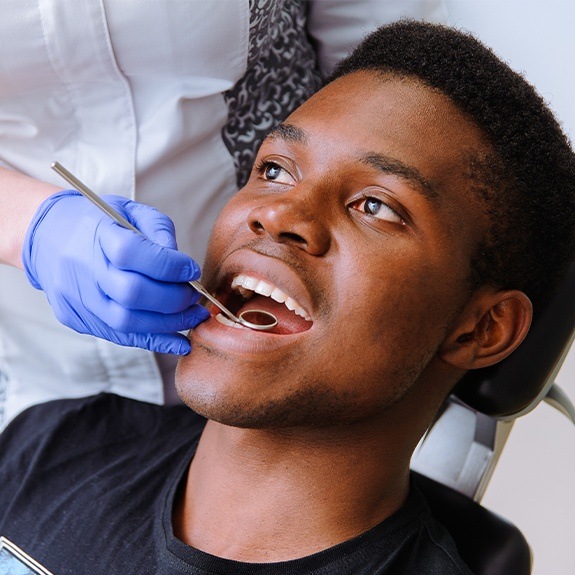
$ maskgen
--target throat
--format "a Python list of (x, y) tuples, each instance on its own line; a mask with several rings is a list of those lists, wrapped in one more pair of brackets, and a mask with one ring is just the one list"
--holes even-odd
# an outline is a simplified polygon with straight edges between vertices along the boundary
[(319, 435), (330, 438), (328, 450), (316, 449), (298, 433), (294, 435), (281, 431), (233, 428), (210, 420), (206, 426), (174, 507), (173, 522), (175, 535), (185, 543), (211, 555), (236, 561), (256, 563), (289, 561), (317, 553), (364, 533), (394, 513), (405, 501), (409, 486), (408, 474), (399, 477), (385, 466), (373, 466), (368, 455), (374, 451), (371, 440), (359, 453), (363, 454), (360, 465), (349, 453), (357, 454), (357, 441), (349, 442), (346, 448), (333, 450), (331, 440), (333, 428)]

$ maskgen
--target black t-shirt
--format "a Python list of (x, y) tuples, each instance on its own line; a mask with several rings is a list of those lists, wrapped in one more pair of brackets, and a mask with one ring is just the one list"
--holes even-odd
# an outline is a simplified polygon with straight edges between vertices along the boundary
[(420, 493), (413, 488), (407, 502), (398, 512), (364, 534), (321, 552), (293, 561), (253, 564), (221, 559), (188, 546), (174, 536), (172, 528), (172, 510), (174, 497), (195, 452), (203, 424), (187, 407), (161, 407), (103, 393), (93, 398), (56, 401), (33, 407), (16, 418), (0, 437), (0, 533), (55, 575), (346, 575), (432, 575), (471, 574), (458, 556), (451, 539), (444, 529), (434, 521)]

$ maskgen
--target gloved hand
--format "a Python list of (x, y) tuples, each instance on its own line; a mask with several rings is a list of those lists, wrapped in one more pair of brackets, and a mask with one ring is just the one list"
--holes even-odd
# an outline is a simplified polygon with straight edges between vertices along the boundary
[(153, 208), (118, 196), (103, 196), (105, 200), (144, 234), (123, 228), (74, 189), (55, 193), (41, 204), (29, 226), (23, 246), (22, 258), (27, 276), (33, 286), (44, 291), (59, 321), (81, 333), (90, 334), (122, 345), (142, 348), (163, 353), (186, 354), (191, 350), (189, 339), (176, 332), (195, 327), (209, 316), (208, 310), (197, 304), (200, 295), (185, 282), (200, 277), (200, 268), (193, 259), (177, 250), (173, 223), (170, 218)]

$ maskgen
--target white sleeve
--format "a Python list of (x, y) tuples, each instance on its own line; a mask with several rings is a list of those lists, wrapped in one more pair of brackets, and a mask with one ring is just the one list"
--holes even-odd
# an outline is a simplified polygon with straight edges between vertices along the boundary
[(447, 23), (447, 13), (444, 0), (315, 0), (309, 2), (308, 32), (316, 43), (320, 66), (323, 74), (329, 74), (338, 61), (349, 54), (354, 47), (370, 32), (381, 25), (406, 17), (434, 22)]

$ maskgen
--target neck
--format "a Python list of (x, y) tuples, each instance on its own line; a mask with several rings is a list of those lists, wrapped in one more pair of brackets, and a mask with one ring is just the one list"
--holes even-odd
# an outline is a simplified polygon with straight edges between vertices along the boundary
[(357, 426), (307, 430), (250, 430), (234, 428), (210, 421), (207, 425), (190, 468), (184, 493), (176, 508), (174, 523), (177, 536), (190, 545), (216, 556), (247, 562), (276, 562), (302, 557), (335, 545), (367, 531), (400, 508), (407, 497), (409, 457), (417, 440), (405, 434), (389, 433), (390, 430), (358, 430)]

